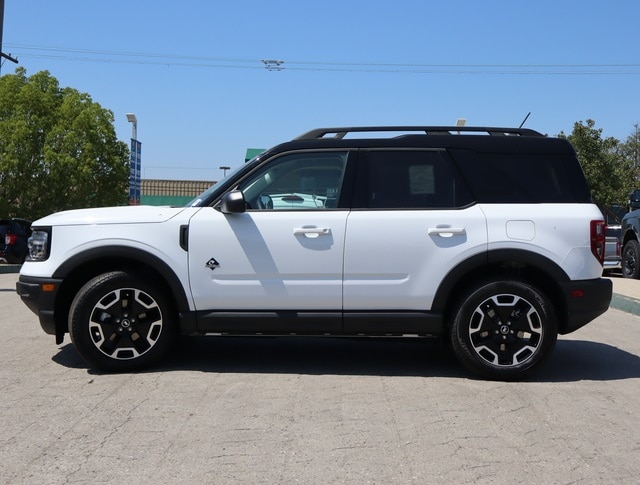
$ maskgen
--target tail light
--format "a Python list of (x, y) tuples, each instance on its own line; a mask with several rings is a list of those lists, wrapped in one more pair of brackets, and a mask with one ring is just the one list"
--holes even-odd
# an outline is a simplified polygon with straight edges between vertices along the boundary
[(590, 224), (590, 234), (591, 250), (594, 256), (597, 258), (601, 265), (603, 264), (605, 255), (605, 243), (606, 239), (605, 230), (605, 222), (602, 220), (592, 220)]
[(7, 245), (11, 245), (15, 244), (17, 240), (17, 236), (13, 234), (6, 234), (5, 237), (5, 244)]

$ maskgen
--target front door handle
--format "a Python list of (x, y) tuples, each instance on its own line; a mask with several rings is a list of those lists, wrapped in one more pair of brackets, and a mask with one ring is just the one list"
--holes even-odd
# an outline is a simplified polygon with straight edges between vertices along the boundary
[(303, 235), (308, 238), (316, 238), (321, 235), (329, 235), (332, 231), (328, 228), (321, 228), (314, 226), (304, 226), (299, 228), (294, 228), (293, 232), (295, 236), (296, 235)]

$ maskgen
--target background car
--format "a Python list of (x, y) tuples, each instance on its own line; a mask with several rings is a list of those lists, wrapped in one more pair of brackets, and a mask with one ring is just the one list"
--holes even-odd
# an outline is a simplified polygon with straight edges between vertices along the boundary
[(607, 226), (605, 232), (606, 236), (605, 243), (605, 257), (603, 265), (603, 270), (618, 270), (622, 267), (621, 244), (621, 225), (614, 225), (612, 226)]
[(0, 263), (21, 264), (24, 262), (27, 252), (27, 241), (31, 234), (31, 222), (23, 219), (15, 218), (11, 219), (0, 219)]

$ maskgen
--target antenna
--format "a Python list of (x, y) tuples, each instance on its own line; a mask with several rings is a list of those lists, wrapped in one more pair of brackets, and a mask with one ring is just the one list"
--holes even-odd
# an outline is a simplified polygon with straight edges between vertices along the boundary
[(522, 127), (525, 123), (529, 117), (531, 113), (530, 111), (525, 117), (521, 124), (520, 123), (519, 128), (523, 128)]

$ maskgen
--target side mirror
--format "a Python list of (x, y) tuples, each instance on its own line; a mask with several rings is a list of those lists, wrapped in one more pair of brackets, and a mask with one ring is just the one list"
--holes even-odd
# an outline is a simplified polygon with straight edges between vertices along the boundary
[(243, 193), (238, 190), (233, 190), (235, 191), (228, 192), (224, 194), (221, 200), (220, 208), (221, 212), (227, 214), (240, 213), (244, 213), (246, 210), (246, 204)]

